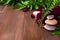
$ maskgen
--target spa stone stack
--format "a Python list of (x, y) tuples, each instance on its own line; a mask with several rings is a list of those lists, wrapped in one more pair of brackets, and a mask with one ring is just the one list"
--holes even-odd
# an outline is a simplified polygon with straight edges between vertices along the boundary
[(45, 25), (43, 26), (46, 30), (50, 30), (51, 31), (55, 30), (56, 27), (55, 26), (58, 22), (55, 18), (54, 20), (54, 15), (48, 15), (46, 20), (45, 21)]

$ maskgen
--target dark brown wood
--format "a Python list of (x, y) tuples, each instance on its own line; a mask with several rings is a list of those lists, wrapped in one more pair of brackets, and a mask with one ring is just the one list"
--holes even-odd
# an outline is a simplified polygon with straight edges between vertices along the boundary
[(21, 11), (15, 10), (17, 9), (12, 9), (6, 6), (6, 8), (5, 6), (0, 14), (0, 40), (60, 40), (59, 38), (60, 36), (59, 35), (53, 36), (51, 36), (49, 31), (46, 30), (41, 28), (36, 24), (35, 20), (31, 18), (31, 13), (33, 12), (29, 12), (25, 13)]

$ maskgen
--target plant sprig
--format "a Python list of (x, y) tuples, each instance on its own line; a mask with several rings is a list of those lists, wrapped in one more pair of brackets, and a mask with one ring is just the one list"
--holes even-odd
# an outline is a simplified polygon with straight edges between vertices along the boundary
[(44, 10), (42, 11), (47, 10), (48, 10), (48, 11), (43, 12), (42, 20), (44, 20), (45, 16), (49, 14), (49, 11), (50, 10), (52, 10), (60, 1), (60, 0), (56, 1), (58, 0), (48, 0), (50, 1), (46, 0), (48, 1), (45, 3), (46, 6)]

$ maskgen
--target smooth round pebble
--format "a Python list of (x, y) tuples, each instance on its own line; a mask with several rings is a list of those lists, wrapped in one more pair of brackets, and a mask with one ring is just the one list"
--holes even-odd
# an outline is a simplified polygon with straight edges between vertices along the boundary
[(49, 15), (48, 14), (47, 19), (53, 19), (54, 17), (54, 15)]
[(58, 21), (54, 19), (50, 20), (46, 19), (48, 20), (45, 20), (45, 23), (49, 25), (55, 25), (59, 22)]
[(56, 27), (54, 26), (46, 25), (42, 26), (47, 30), (51, 30), (49, 31), (55, 30)]

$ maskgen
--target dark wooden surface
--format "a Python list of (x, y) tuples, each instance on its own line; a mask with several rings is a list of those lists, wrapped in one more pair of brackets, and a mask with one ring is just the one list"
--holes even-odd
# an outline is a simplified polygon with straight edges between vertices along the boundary
[(42, 29), (35, 23), (35, 20), (30, 17), (30, 16), (32, 12), (29, 12), (25, 13), (21, 11), (16, 11), (18, 10), (7, 8), (9, 7), (4, 7), (2, 10), (2, 12), (0, 12), (0, 40), (60, 40), (60, 36), (59, 35), (53, 36), (51, 36), (49, 31)]

